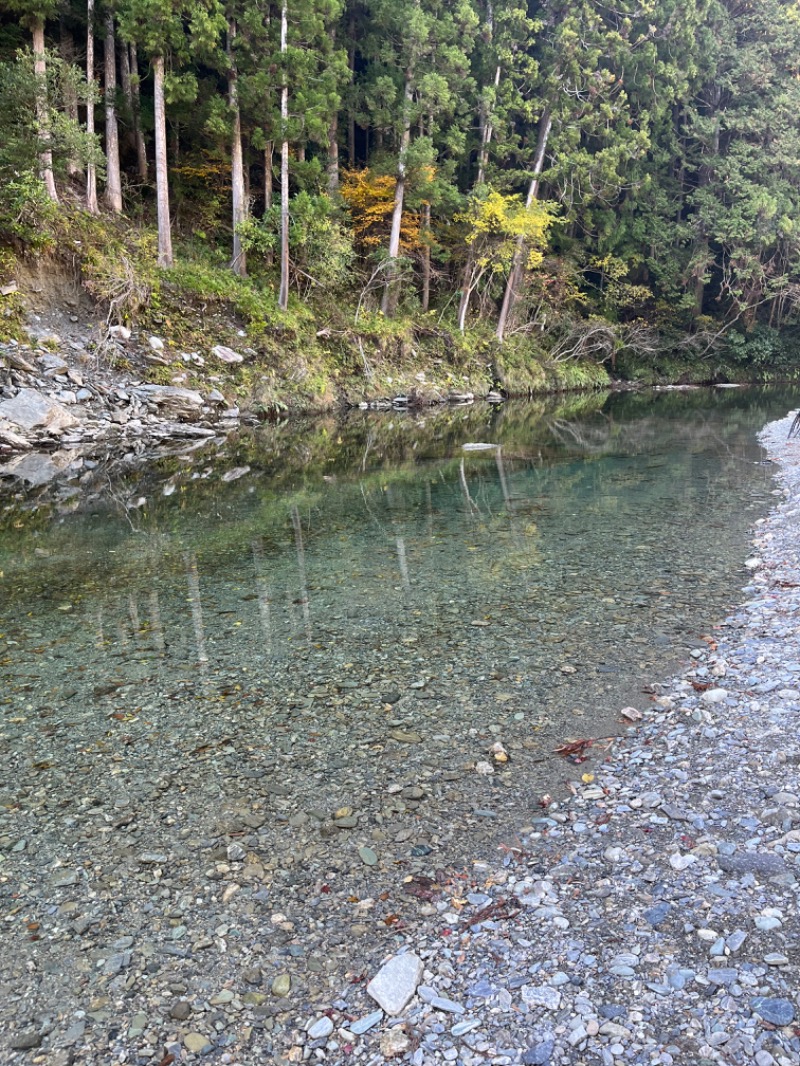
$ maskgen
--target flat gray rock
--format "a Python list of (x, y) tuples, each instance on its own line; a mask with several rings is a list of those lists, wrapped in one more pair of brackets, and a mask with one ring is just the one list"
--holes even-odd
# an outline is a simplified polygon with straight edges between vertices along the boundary
[(57, 402), (33, 389), (21, 389), (16, 396), (0, 403), (0, 419), (4, 419), (24, 430), (45, 429), (56, 432), (76, 426), (80, 423), (67, 409)]
[(755, 874), (769, 877), (779, 875), (787, 872), (787, 867), (783, 859), (776, 854), (755, 852), (745, 852), (729, 856), (718, 856), (717, 861), (721, 869), (728, 873), (741, 874), (751, 872)]
[(377, 973), (367, 987), (367, 992), (381, 1007), (388, 1015), (397, 1015), (401, 1013), (413, 996), (422, 978), (423, 970), (423, 961), (413, 952), (392, 957)]

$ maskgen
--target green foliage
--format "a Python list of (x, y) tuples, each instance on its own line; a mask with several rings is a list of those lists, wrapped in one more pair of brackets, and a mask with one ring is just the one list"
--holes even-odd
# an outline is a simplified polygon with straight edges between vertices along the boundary
[(41, 251), (53, 245), (52, 225), (57, 217), (57, 208), (48, 198), (43, 182), (32, 170), (17, 171), (0, 183), (0, 239), (17, 242), (35, 251)]
[[(339, 219), (332, 202), (327, 195), (314, 195), (302, 191), (290, 200), (289, 246), (292, 265), (293, 281), (300, 295), (306, 295), (312, 287), (333, 290), (340, 290), (350, 275), (354, 255), (351, 235)], [(280, 237), (280, 210), (275, 206), (260, 219), (249, 219), (240, 228), (246, 248), (263, 257), (278, 253)]]
[[(36, 171), (38, 156), (42, 148), (41, 132), (36, 117), (37, 78), (34, 72), (32, 52), (23, 49), (11, 59), (0, 62), (0, 98), (4, 102), (0, 112), (0, 183), (14, 180), (16, 176)], [(48, 54), (46, 94), (51, 105), (49, 128), (49, 146), (52, 152), (54, 172), (58, 178), (65, 175), (70, 160), (80, 166), (92, 160), (98, 167), (102, 178), (103, 155), (97, 138), (89, 139), (84, 130), (63, 111), (65, 100), (72, 93), (76, 99), (86, 99), (87, 89), (82, 74), (54, 54)]]

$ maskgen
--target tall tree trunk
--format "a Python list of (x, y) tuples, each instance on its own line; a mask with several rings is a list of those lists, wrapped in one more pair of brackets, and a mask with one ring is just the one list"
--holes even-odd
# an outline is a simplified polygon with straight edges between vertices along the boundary
[(246, 255), (238, 229), (246, 219), (247, 203), (245, 194), (241, 123), (238, 89), (238, 72), (232, 45), (236, 35), (236, 24), (233, 19), (229, 24), (228, 41), (229, 73), (228, 77), (229, 91), (229, 104), (233, 120), (231, 157), (233, 246), (233, 256), (231, 265), (234, 272), (241, 277), (245, 277), (247, 272)]
[[(480, 119), (481, 139), (478, 157), (478, 167), (476, 185), (480, 186), (485, 183), (486, 169), (488, 162), (488, 150), (493, 134), (493, 122), (494, 114), (491, 108), (482, 107)], [(494, 81), (495, 94), (499, 86), (501, 77), (501, 66), (497, 65)]]
[(166, 125), (164, 93), (164, 56), (153, 57), (154, 84), (155, 144), (158, 238), (158, 265), (162, 267), (171, 267), (173, 263), (169, 198)]
[[(327, 174), (328, 194), (333, 195), (339, 187), (339, 156), (338, 133), (339, 118), (338, 113), (338, 102), (332, 114), (328, 129)], [(329, 33), (331, 53), (335, 53), (336, 41), (336, 28), (331, 26)]]
[(399, 296), (399, 288), (396, 276), (396, 261), (399, 257), (406, 171), (406, 159), (410, 142), (411, 121), (410, 116), (410, 107), (412, 99), (412, 72), (408, 70), (405, 77), (403, 131), (401, 137), (391, 230), (388, 255), (387, 273), (382, 302), (382, 310), (385, 315), (392, 315), (396, 309)]
[(135, 137), (133, 117), (134, 111), (129, 48), (125, 42), (117, 41), (117, 48), (122, 95), (125, 102), (123, 114), (123, 124), (125, 128), (124, 140), (128, 148), (135, 150)]
[[(274, 185), (273, 165), (274, 145), (272, 141), (268, 141), (264, 149), (264, 213), (266, 217), (273, 205)], [(266, 263), (268, 267), (272, 267), (274, 262), (274, 253), (273, 249), (269, 249), (266, 254)]]
[(116, 52), (114, 18), (113, 13), (110, 9), (106, 16), (105, 55), (105, 103), (107, 168), (106, 201), (112, 211), (119, 214), (122, 210), (122, 198), (118, 126), (116, 112)]
[(423, 208), (423, 223), (422, 227), (423, 239), (423, 277), (422, 300), (422, 313), (428, 313), (430, 302), (431, 272), (431, 249), (430, 245), (431, 233), (431, 205), (426, 202)]
[[(95, 102), (94, 95), (95, 83), (94, 60), (94, 22), (95, 0), (87, 0), (87, 34), (86, 57), (87, 109), (86, 121), (87, 137), (90, 142), (89, 148), (90, 152), (94, 150), (95, 118)], [(86, 172), (86, 208), (92, 214), (97, 215), (99, 211), (97, 196), (96, 165), (90, 158)]]
[[(513, 308), (522, 274), (525, 257), (525, 242), (523, 237), (518, 237), (496, 330), (497, 340), (502, 343), (510, 315)], [(544, 167), (544, 162), (547, 145), (552, 127), (552, 112), (547, 108), (540, 119), (533, 173), (526, 200), (526, 208), (530, 208), (538, 195), (541, 174)]]
[(32, 30), (34, 61), (34, 70), (36, 82), (35, 103), (39, 142), (41, 147), (39, 154), (39, 162), (40, 176), (45, 185), (48, 197), (55, 203), (59, 202), (54, 179), (48, 101), (46, 58), (44, 34), (44, 19), (38, 16), (33, 23)]
[(339, 186), (339, 156), (338, 133), (338, 112), (334, 112), (331, 119), (328, 132), (328, 146), (327, 181), (328, 190), (329, 194), (334, 194), (337, 190)]
[[(473, 275), (475, 268), (474, 242), (469, 248), (462, 278), (461, 289), (457, 321), (459, 331), (464, 333), (466, 325), (466, 321), (473, 290)], [(493, 115), (492, 111), (482, 106), (480, 114), (480, 124), (481, 138), (478, 157), (478, 168), (475, 187), (479, 188), (484, 185), (488, 160), (488, 150), (493, 134)], [(499, 86), (502, 66), (498, 65), (495, 73), (494, 84), (495, 92)]]
[(353, 101), (353, 89), (355, 78), (355, 20), (352, 14), (349, 23), (348, 38), (350, 42), (348, 50), (348, 58), (350, 93), (348, 104), (348, 165), (351, 170), (355, 168), (355, 119)]
[(148, 179), (148, 167), (145, 142), (141, 124), (140, 83), (140, 78), (136, 45), (131, 43), (129, 47), (130, 55), (133, 126), (136, 146), (137, 162), (137, 172), (140, 179), (145, 183)]
[[(289, 145), (287, 137), (288, 115), (288, 80), (284, 71), (281, 94), (281, 218), (280, 239), (281, 251), (280, 260), (281, 266), (280, 273), (279, 308), (285, 311), (288, 307), (289, 283)], [(287, 51), (287, 27), (288, 23), (287, 0), (283, 0), (281, 10), (281, 25), (280, 38), (281, 54), (285, 55)]]
[[(62, 20), (60, 24), (60, 55), (65, 66), (71, 69), (75, 62), (75, 43), (72, 30), (67, 27)], [(79, 119), (79, 109), (77, 92), (74, 85), (67, 79), (64, 88), (64, 112), (77, 129)], [(67, 172), (70, 177), (76, 177), (80, 172), (80, 165), (74, 158), (70, 158), (67, 163)]]
[(273, 162), (274, 146), (272, 141), (268, 141), (264, 149), (264, 210), (266, 214), (271, 209), (273, 202), (274, 183), (273, 170)]

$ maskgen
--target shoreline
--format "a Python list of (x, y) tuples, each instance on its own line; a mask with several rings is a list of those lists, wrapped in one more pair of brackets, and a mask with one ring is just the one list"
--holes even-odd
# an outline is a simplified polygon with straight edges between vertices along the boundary
[[(508, 401), (608, 392), (660, 391), (746, 387), (753, 382), (702, 384), (649, 385), (610, 378), (602, 365), (567, 364), (536, 369), (540, 383), (499, 388), (488, 365), (483, 367), (479, 380), (467, 374), (459, 386), (454, 383), (455, 369), (421, 355), (419, 362), (401, 369), (391, 389), (353, 372), (338, 383), (335, 395), (327, 393), (313, 400), (300, 394), (287, 404), (280, 399), (291, 382), (275, 377), (275, 369), (241, 365), (244, 357), (232, 349), (216, 345), (208, 362), (196, 353), (167, 352), (162, 339), (119, 331), (103, 340), (93, 353), (89, 337), (100, 337), (98, 324), (72, 332), (68, 315), (53, 320), (62, 333), (40, 328), (31, 345), (0, 341), (0, 486), (7, 485), (14, 491), (70, 480), (100, 465), (135, 469), (164, 456), (187, 454), (206, 445), (219, 448), (236, 429), (287, 419), (340, 416), (356, 411), (419, 415), (425, 412), (483, 404), (501, 406)], [(124, 372), (115, 363), (129, 366)]]

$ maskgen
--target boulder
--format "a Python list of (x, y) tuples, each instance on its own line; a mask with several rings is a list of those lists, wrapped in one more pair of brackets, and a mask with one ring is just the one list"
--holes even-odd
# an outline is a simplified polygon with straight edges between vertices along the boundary
[(9, 421), (24, 431), (43, 429), (52, 433), (58, 433), (79, 424), (79, 420), (60, 404), (33, 389), (21, 389), (16, 396), (0, 403), (0, 418)]

